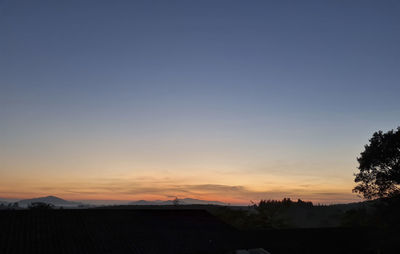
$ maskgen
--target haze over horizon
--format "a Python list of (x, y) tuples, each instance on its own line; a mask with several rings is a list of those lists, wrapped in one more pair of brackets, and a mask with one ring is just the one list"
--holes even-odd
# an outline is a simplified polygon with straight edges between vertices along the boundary
[(248, 204), (250, 200), (292, 198), (312, 201), (316, 203), (344, 203), (362, 200), (352, 193), (358, 157), (374, 131), (385, 131), (399, 127), (400, 95), (400, 2), (392, 1), (258, 1), (161, 1), (36, 1), (0, 1), (0, 198), (29, 198), (52, 195), (69, 200), (166, 200), (176, 197), (218, 201), (235, 204)]

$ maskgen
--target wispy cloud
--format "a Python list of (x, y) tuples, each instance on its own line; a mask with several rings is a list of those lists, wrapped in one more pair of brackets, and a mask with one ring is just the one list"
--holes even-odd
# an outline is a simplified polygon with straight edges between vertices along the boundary
[[(0, 185), (0, 193), (7, 193), (9, 197), (32, 197), (42, 195), (57, 195), (69, 199), (104, 199), (127, 200), (150, 199), (171, 199), (171, 197), (186, 198), (194, 198), (211, 200), (217, 200), (229, 203), (245, 204), (262, 199), (280, 199), (287, 197), (294, 199), (300, 198), (304, 200), (310, 200), (317, 203), (341, 203), (359, 200), (357, 196), (351, 193), (351, 188), (344, 185), (327, 185), (311, 177), (300, 178), (297, 182), (293, 179), (286, 179), (282, 183), (279, 178), (270, 177), (266, 176), (248, 179), (241, 175), (227, 179), (204, 174), (199, 177), (184, 174), (180, 175), (174, 175), (139, 175), (135, 176), (129, 175), (122, 175), (110, 177), (69, 178), (52, 181), (41, 179), (21, 183), (25, 188), (17, 189), (12, 185), (5, 183)], [(230, 182), (240, 183), (242, 184), (226, 184)], [(213, 179), (212, 183), (208, 178)]]
[(111, 199), (126, 200), (149, 199), (170, 199), (170, 197), (208, 199), (217, 200), (229, 203), (248, 204), (252, 201), (257, 201), (261, 199), (280, 199), (287, 197), (294, 199), (300, 198), (304, 200), (310, 200), (316, 203), (341, 203), (355, 201), (359, 199), (351, 191), (323, 189), (316, 190), (307, 184), (302, 184), (298, 186), (285, 186), (278, 188), (269, 188), (265, 185), (265, 189), (256, 189), (252, 186), (240, 185), (231, 185), (216, 183), (192, 184), (180, 184), (180, 179), (174, 179), (148, 177), (130, 178), (132, 179), (120, 178), (103, 178), (87, 180), (82, 180), (75, 182), (67, 182), (55, 184), (41, 185), (38, 187), (31, 186), (30, 190), (31, 195), (49, 195), (47, 194), (59, 195), (65, 198), (74, 199)]

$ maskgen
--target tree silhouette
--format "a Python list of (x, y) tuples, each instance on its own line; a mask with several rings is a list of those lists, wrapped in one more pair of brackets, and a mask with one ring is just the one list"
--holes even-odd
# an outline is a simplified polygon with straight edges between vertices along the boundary
[(259, 203), (254, 205), (254, 207), (257, 213), (250, 216), (252, 219), (251, 223), (253, 223), (256, 228), (281, 228), (288, 227), (290, 223), (289, 223), (288, 219), (284, 215), (286, 210), (291, 207), (297, 205), (297, 203), (292, 201), (290, 198), (285, 198), (281, 201), (277, 200), (260, 200)]
[(400, 186), (400, 126), (396, 130), (392, 130), (385, 133), (381, 131), (375, 132), (367, 145), (365, 145), (365, 149), (357, 159), (359, 163), (359, 173), (355, 174), (355, 182), (359, 184), (352, 191), (354, 192), (362, 194), (366, 199), (390, 197), (400, 194), (399, 184)]
[(173, 201), (173, 205), (175, 206), (179, 206), (180, 205), (180, 201), (177, 196)]
[(54, 205), (48, 203), (40, 202), (35, 202), (31, 203), (28, 207), (28, 209), (33, 210), (50, 210), (54, 208)]

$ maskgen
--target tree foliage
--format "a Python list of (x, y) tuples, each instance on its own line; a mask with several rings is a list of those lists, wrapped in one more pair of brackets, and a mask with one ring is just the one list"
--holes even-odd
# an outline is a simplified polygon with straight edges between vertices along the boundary
[(366, 199), (390, 197), (400, 194), (399, 184), (400, 186), (400, 127), (396, 130), (392, 130), (385, 133), (381, 131), (375, 132), (367, 145), (365, 145), (365, 149), (357, 159), (359, 163), (359, 173), (355, 174), (355, 182), (359, 184), (352, 190), (354, 192), (362, 194)]
[(28, 207), (28, 209), (33, 210), (49, 210), (54, 209), (54, 205), (48, 203), (40, 202), (35, 202), (31, 203)]

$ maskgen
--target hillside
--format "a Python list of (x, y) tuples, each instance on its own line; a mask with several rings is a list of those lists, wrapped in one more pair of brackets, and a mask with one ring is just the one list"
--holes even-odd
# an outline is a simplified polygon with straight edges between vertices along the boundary
[[(202, 200), (189, 198), (185, 198), (183, 199), (179, 199), (178, 202), (181, 205), (226, 205), (225, 203), (218, 201), (214, 201)], [(137, 201), (129, 202), (128, 205), (172, 205), (174, 204), (174, 200), (165, 200), (167, 201), (158, 200), (152, 201), (141, 200)]]
[(47, 197), (42, 197), (30, 199), (25, 199), (18, 201), (19, 205), (23, 207), (29, 206), (31, 203), (40, 202), (48, 204), (51, 204), (55, 206), (61, 206), (72, 207), (77, 206), (82, 204), (78, 202), (69, 201), (53, 196), (45, 196)]

